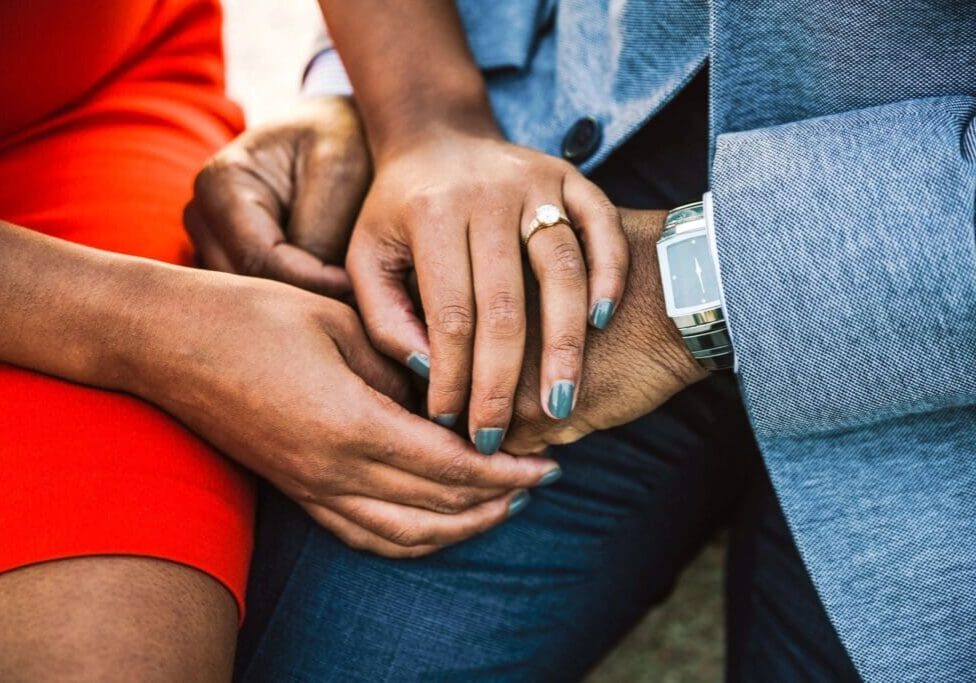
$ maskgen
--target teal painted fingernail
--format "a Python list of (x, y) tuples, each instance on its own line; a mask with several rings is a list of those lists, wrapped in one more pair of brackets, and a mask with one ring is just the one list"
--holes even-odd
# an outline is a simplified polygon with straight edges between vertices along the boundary
[(407, 366), (419, 376), (425, 379), (429, 379), (430, 373), (430, 359), (428, 355), (417, 352), (413, 352), (408, 357), (406, 362)]
[(565, 419), (571, 414), (573, 407), (573, 403), (575, 388), (575, 383), (568, 380), (562, 380), (556, 382), (551, 388), (548, 401), (548, 407), (551, 415), (557, 419)]
[(537, 486), (547, 486), (553, 484), (561, 478), (562, 474), (561, 468), (557, 466), (542, 476), (537, 483)]
[(432, 418), (434, 422), (438, 424), (447, 428), (451, 428), (455, 426), (458, 418), (458, 414), (442, 414), (444, 415), (439, 415)]
[(596, 328), (602, 330), (607, 327), (614, 312), (614, 304), (612, 300), (608, 299), (600, 299), (594, 305), (591, 310), (590, 317), (590, 323)]
[(485, 455), (491, 455), (498, 451), (501, 444), (504, 432), (503, 428), (483, 428), (477, 430), (475, 434), (474, 443), (478, 451)]
[(531, 498), (528, 492), (524, 491), (513, 498), (508, 507), (508, 517), (510, 518), (522, 511), (528, 504), (530, 502)]

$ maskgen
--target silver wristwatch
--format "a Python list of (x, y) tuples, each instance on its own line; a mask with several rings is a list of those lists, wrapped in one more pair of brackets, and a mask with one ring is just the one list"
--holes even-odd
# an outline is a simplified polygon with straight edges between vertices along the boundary
[(667, 313), (677, 326), (686, 345), (702, 366), (711, 371), (727, 369), (733, 367), (733, 352), (724, 313), (716, 263), (709, 241), (703, 203), (697, 202), (674, 209), (668, 213), (657, 247)]

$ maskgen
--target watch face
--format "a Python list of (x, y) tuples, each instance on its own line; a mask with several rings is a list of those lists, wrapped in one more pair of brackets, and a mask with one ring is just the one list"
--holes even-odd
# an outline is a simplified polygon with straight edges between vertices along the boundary
[(673, 312), (684, 312), (690, 309), (698, 309), (719, 305), (720, 299), (718, 280), (706, 235), (702, 232), (667, 245), (667, 276), (670, 293), (668, 303)]

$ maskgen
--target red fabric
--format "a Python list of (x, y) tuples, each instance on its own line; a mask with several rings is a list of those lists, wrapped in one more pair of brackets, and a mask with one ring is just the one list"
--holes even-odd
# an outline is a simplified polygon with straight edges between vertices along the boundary
[[(181, 226), (182, 209), (190, 196), (193, 178), (205, 159), (243, 127), (240, 111), (224, 96), (219, 4), (214, 0), (103, 0), (93, 3), (36, 0), (0, 4), (0, 219), (75, 242), (175, 263), (190, 264), (191, 251)], [(53, 559), (96, 554), (142, 555), (180, 562), (208, 573), (228, 587), (242, 610), (252, 541), (253, 493), (249, 477), (170, 417), (138, 399), (74, 384), (0, 363), (0, 571)]]

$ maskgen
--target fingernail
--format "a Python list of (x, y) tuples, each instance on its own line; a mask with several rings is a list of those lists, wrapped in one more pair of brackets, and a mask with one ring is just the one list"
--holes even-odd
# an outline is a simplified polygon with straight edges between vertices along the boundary
[(455, 426), (458, 418), (458, 414), (442, 414), (432, 418), (433, 421), (438, 424), (447, 428), (451, 428)]
[(590, 317), (590, 323), (596, 328), (602, 330), (607, 327), (614, 312), (614, 302), (610, 299), (600, 299), (594, 305), (591, 310)]
[(562, 380), (555, 382), (550, 391), (548, 402), (548, 407), (551, 415), (557, 419), (565, 419), (571, 414), (573, 406), (573, 401), (575, 389), (575, 383), (568, 380)]
[(557, 466), (549, 471), (541, 477), (537, 483), (537, 486), (547, 486), (553, 484), (561, 478), (562, 474), (561, 468)]
[(491, 455), (498, 451), (501, 444), (504, 432), (503, 428), (483, 428), (477, 430), (475, 434), (474, 443), (478, 451), (485, 455)]
[(428, 355), (417, 352), (413, 352), (408, 357), (406, 362), (407, 366), (419, 376), (425, 379), (429, 379), (430, 371), (430, 359)]
[(523, 510), (527, 506), (531, 499), (529, 492), (523, 491), (513, 498), (509, 504), (508, 511), (508, 517), (511, 518)]

